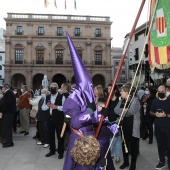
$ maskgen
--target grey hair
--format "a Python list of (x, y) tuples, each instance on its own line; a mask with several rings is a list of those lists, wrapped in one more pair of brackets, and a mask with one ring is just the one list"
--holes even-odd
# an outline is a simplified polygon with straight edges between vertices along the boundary
[(49, 85), (51, 86), (52, 85), (56, 85), (58, 89), (58, 84), (55, 82), (53, 82)]
[(12, 87), (7, 83), (6, 84), (5, 82), (4, 87), (8, 88)]
[(168, 79), (167, 80), (166, 82), (170, 82), (170, 78)]
[(44, 92), (48, 93), (48, 90), (45, 88), (44, 88), (40, 91), (46, 91)]

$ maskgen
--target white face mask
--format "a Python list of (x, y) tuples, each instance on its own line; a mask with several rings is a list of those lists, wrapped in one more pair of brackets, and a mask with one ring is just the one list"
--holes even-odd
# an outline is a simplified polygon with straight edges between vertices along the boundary
[(145, 90), (145, 94), (148, 95), (149, 95), (149, 91)]
[(41, 94), (41, 98), (44, 99), (46, 98), (46, 95), (45, 94)]
[(169, 97), (170, 96), (170, 92), (166, 92), (166, 97)]
[(17, 94), (17, 92), (15, 91), (12, 92), (15, 94)]
[(0, 99), (4, 98), (3, 97), (3, 94), (0, 94)]
[(22, 94), (24, 91), (22, 88), (21, 90)]

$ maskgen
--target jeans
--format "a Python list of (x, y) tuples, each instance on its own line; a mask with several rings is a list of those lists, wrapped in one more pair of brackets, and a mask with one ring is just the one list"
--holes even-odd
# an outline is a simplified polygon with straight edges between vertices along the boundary
[[(115, 157), (113, 156), (117, 157), (120, 157), (121, 141), (121, 135), (116, 135), (118, 136), (115, 136), (110, 148), (111, 153), (111, 157)], [(111, 137), (110, 142), (112, 139)]]

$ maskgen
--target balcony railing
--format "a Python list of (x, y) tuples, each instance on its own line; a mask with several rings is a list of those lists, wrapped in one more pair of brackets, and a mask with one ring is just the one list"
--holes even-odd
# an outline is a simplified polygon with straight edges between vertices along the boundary
[(75, 15), (61, 15), (45, 14), (33, 14), (29, 13), (31, 14), (25, 13), (8, 13), (8, 18), (19, 19), (30, 19), (47, 20), (47, 19), (54, 20), (73, 20), (86, 21), (91, 22), (89, 21), (96, 22), (94, 21), (99, 22), (108, 22), (110, 21), (110, 17), (96, 16), (91, 16)]
[[(19, 61), (11, 60), (10, 64), (21, 64), (36, 65), (40, 65), (38, 64), (43, 65), (60, 65), (60, 66), (64, 65), (62, 66), (66, 65), (71, 66), (72, 64), (71, 60), (62, 60), (64, 61), (60, 60), (62, 61), (56, 60), (45, 60), (39, 61), (41, 60), (37, 60), (25, 61), (27, 60)], [(103, 65), (110, 65), (108, 62), (104, 61), (87, 61), (83, 60), (84, 65), (88, 66), (93, 65), (93, 66), (101, 65), (105, 66)]]

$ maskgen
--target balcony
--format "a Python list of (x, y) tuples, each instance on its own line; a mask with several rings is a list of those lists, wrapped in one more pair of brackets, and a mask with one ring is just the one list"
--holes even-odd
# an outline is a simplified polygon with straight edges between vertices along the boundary
[[(32, 60), (30, 62), (25, 60), (21, 61), (10, 60), (12, 61), (8, 64), (16, 64), (31, 65), (44, 65), (44, 66), (48, 65), (52, 66), (53, 65), (57, 66), (55, 65), (66, 66), (72, 66), (72, 61), (70, 60), (65, 60), (61, 61), (57, 60)], [(83, 64), (87, 66), (99, 66), (97, 65), (104, 66), (110, 66), (110, 64), (105, 61), (89, 61), (83, 60)]]

